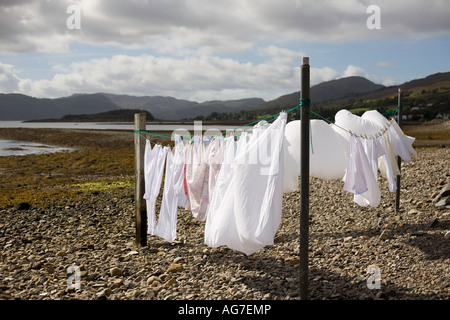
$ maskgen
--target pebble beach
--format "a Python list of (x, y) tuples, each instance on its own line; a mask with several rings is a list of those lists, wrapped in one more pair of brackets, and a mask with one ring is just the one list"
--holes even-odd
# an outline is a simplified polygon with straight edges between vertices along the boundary
[[(204, 244), (204, 222), (195, 221), (191, 212), (178, 208), (177, 240), (170, 244), (155, 236), (148, 236), (147, 246), (136, 246), (134, 210), (134, 149), (132, 132), (58, 129), (0, 129), (0, 138), (53, 144), (76, 149), (74, 151), (48, 154), (0, 157), (0, 299), (7, 300), (299, 300), (299, 191), (285, 194), (282, 221), (273, 244), (249, 256), (225, 247), (211, 248)], [(343, 181), (325, 181), (310, 177), (309, 300), (448, 300), (450, 296), (450, 149), (448, 145), (415, 147), (418, 154), (410, 163), (402, 163), (400, 212), (395, 211), (395, 193), (389, 192), (386, 180), (378, 177), (383, 199), (377, 208), (359, 206), (353, 202), (353, 195), (343, 191)], [(76, 268), (80, 277), (79, 287), (71, 286), (70, 268)]]

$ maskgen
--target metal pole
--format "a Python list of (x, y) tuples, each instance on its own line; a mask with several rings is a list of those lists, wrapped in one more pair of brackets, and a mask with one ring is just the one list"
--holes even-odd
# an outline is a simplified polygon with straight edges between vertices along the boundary
[[(398, 107), (399, 105), (398, 112), (398, 124), (401, 129), (402, 127), (403, 107), (402, 103), (403, 97), (403, 93), (399, 87), (398, 92)], [(395, 207), (395, 211), (398, 213), (400, 209), (400, 193), (401, 179), (401, 175), (400, 173), (397, 177), (396, 183), (397, 187), (396, 192)], [(397, 158), (398, 169), (399, 168), (401, 174), (401, 158), (399, 155)]]
[[(310, 121), (309, 116), (310, 110), (309, 103), (303, 103), (301, 110), (301, 159), (300, 163), (301, 187), (300, 212), (300, 239), (299, 248), (300, 262), (299, 266), (300, 270), (300, 285), (299, 294), (301, 300), (308, 300), (308, 257), (309, 235), (309, 177), (310, 155), (309, 145), (310, 133)], [(310, 99), (310, 71), (309, 58), (303, 56), (301, 68), (301, 99)]]
[[(146, 210), (145, 202), (143, 198), (145, 185), (144, 184), (144, 156), (145, 144), (138, 132), (135, 132), (134, 140), (135, 146), (135, 217), (136, 237), (135, 242), (137, 247), (147, 245)], [(146, 113), (136, 113), (134, 116), (134, 126), (135, 130), (146, 130)]]

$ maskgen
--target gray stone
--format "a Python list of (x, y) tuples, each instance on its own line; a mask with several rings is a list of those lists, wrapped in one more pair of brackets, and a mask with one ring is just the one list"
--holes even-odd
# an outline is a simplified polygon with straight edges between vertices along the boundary
[(424, 231), (420, 230), (416, 231), (415, 231), (410, 234), (413, 236), (422, 236), (426, 233)]
[(450, 202), (448, 198), (443, 198), (445, 199), (440, 199), (437, 203), (436, 201), (435, 207), (442, 207), (447, 205), (450, 204)]
[(445, 239), (450, 239), (450, 230), (446, 232), (444, 236)]
[(97, 298), (105, 298), (109, 297), (112, 293), (112, 290), (108, 288), (107, 288), (103, 290), (102, 290), (96, 294), (97, 296)]
[(167, 270), (166, 273), (174, 273), (179, 272), (183, 270), (183, 266), (180, 264), (174, 264), (176, 263), (172, 264)]
[(436, 202), (440, 199), (444, 197), (450, 196), (450, 184), (448, 184), (443, 188), (441, 189), (438, 195), (434, 198), (434, 202)]
[(115, 267), (111, 269), (110, 270), (110, 275), (114, 277), (119, 277), (123, 275), (123, 271), (120, 269), (116, 267)]
[(383, 230), (379, 237), (380, 240), (385, 240), (392, 239), (393, 237), (393, 233), (389, 230)]

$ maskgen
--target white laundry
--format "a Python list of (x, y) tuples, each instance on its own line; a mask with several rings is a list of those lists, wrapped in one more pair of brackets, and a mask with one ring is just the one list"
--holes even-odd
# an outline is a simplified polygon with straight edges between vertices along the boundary
[(147, 139), (144, 157), (144, 170), (145, 192), (143, 198), (146, 199), (147, 210), (148, 234), (154, 234), (156, 226), (156, 215), (155, 211), (156, 199), (159, 194), (164, 170), (165, 158), (167, 153), (170, 148), (157, 145), (152, 149), (149, 141)]
[(373, 168), (368, 159), (361, 141), (361, 139), (351, 134), (350, 139), (350, 146), (349, 161), (346, 173), (343, 179), (344, 183), (344, 190), (354, 194), (354, 201), (361, 206), (370, 206), (374, 207), (378, 206), (381, 200), (381, 192), (377, 183), (376, 175), (373, 172)]
[(386, 132), (388, 136), (384, 135), (386, 150), (388, 156), (379, 158), (379, 169), (382, 176), (388, 179), (390, 192), (396, 189), (395, 175), (396, 176), (400, 174), (395, 156), (400, 156), (404, 161), (409, 162), (411, 161), (411, 155), (417, 155), (416, 151), (413, 149), (412, 144), (415, 140), (415, 138), (405, 135), (393, 118), (390, 122), (381, 114), (375, 110), (371, 110), (364, 113), (361, 118), (372, 121), (372, 123), (378, 124), (380, 129), (387, 128)]
[[(326, 180), (342, 179), (345, 173), (348, 160), (348, 142), (323, 120), (310, 120), (310, 126), (311, 130), (310, 135), (310, 165), (310, 176)], [(300, 173), (301, 125), (301, 121), (297, 120), (289, 122), (286, 126), (283, 150), (284, 150), (284, 168), (285, 172), (284, 185), (284, 192), (294, 192), (298, 186), (298, 177)]]
[[(335, 125), (339, 127), (333, 129), (337, 132), (346, 140), (349, 141), (350, 135), (349, 131), (356, 135), (365, 135), (369, 136), (374, 134), (379, 133), (381, 128), (379, 124), (374, 122), (355, 115), (348, 110), (342, 109), (335, 114)], [(345, 130), (339, 129), (344, 128)]]
[(153, 234), (162, 238), (171, 243), (176, 237), (177, 209), (177, 205), (178, 201), (177, 197), (175, 193), (175, 185), (174, 181), (175, 167), (174, 158), (172, 152), (168, 149), (166, 156), (166, 165), (164, 187), (162, 199), (161, 207), (156, 226)]
[(186, 196), (184, 188), (184, 176), (185, 154), (185, 147), (182, 142), (175, 145), (174, 152), (173, 163), (174, 161), (174, 190), (177, 201), (178, 206), (185, 207), (186, 203)]
[[(198, 221), (206, 221), (204, 239), (206, 244), (212, 247), (225, 246), (249, 255), (271, 244), (281, 221), (283, 193), (297, 190), (300, 171), (300, 120), (286, 124), (286, 113), (282, 112), (274, 123), (261, 122), (253, 128), (252, 134), (242, 131), (237, 142), (233, 135), (225, 139), (221, 136), (207, 141), (197, 135), (186, 146), (176, 134), (173, 152), (169, 148), (155, 145), (153, 149), (147, 139), (144, 158), (145, 198), (147, 204), (148, 232), (171, 242), (176, 238), (177, 211), (179, 206), (186, 207)], [(310, 176), (325, 180), (340, 179), (344, 180), (344, 190), (353, 194), (353, 201), (361, 206), (378, 206), (381, 200), (381, 192), (377, 182), (378, 169), (387, 178), (390, 192), (396, 189), (396, 175), (400, 174), (395, 156), (399, 156), (407, 162), (416, 154), (412, 146), (414, 139), (405, 135), (394, 120), (389, 121), (376, 111), (368, 111), (361, 117), (354, 115), (345, 109), (336, 113), (336, 125), (317, 120), (310, 120)], [(154, 202), (159, 195), (164, 171), (165, 177), (161, 208), (157, 222)]]
[(396, 184), (396, 175), (397, 175), (395, 170), (398, 170), (398, 167), (394, 160), (392, 164), (392, 155), (389, 154), (390, 150), (387, 145), (387, 143), (385, 135), (380, 135), (377, 139), (376, 137), (377, 142), (383, 150), (383, 155), (379, 157), (378, 162), (378, 167), (380, 172), (384, 172), (384, 177), (386, 177), (388, 181), (388, 187), (391, 192), (395, 191), (397, 187)]
[(207, 151), (207, 161), (209, 166), (208, 189), (209, 202), (211, 201), (214, 191), (218, 176), (221, 169), (222, 164), (224, 160), (224, 150), (225, 144), (218, 139), (214, 139), (210, 144)]
[(204, 143), (198, 143), (197, 146), (194, 142), (194, 145), (190, 145), (187, 152), (186, 175), (186, 181), (190, 208), (189, 209), (197, 220), (202, 221), (206, 220), (206, 214), (209, 202), (208, 186), (209, 176), (209, 166), (206, 160)]
[[(207, 221), (205, 228), (205, 243), (213, 248), (224, 245), (249, 255), (268, 245), (273, 244), (273, 238), (281, 221), (281, 217), (283, 189), (283, 169), (284, 165), (282, 148), (286, 121), (286, 113), (282, 112), (274, 122), (254, 139), (250, 138), (245, 145), (245, 149), (239, 148), (232, 164), (223, 166), (219, 174), (214, 193), (208, 212)], [(270, 152), (270, 159), (261, 159), (255, 164), (247, 163), (251, 153), (256, 151), (265, 144)], [(232, 147), (227, 144), (225, 154), (226, 159)]]
[[(395, 151), (395, 156), (399, 155), (402, 159), (408, 162), (411, 161), (410, 155), (417, 155), (416, 151), (413, 149), (412, 145), (416, 138), (405, 135), (401, 129), (396, 121), (393, 118), (387, 131), (389, 136), (390, 141)], [(390, 122), (381, 114), (375, 110), (365, 111), (361, 118), (372, 121), (373, 123), (377, 123), (381, 128), (385, 127)]]

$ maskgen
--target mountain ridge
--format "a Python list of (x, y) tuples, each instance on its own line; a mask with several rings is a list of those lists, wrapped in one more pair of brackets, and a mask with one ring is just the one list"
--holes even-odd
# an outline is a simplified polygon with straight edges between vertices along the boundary
[[(18, 93), (12, 93), (8, 94), (0, 93), (0, 120), (36, 120), (53, 118), (61, 118), (66, 115), (93, 114), (115, 110), (126, 109), (138, 109), (150, 112), (157, 120), (177, 120), (190, 119), (216, 113), (261, 112), (268, 110), (282, 110), (299, 105), (300, 91), (283, 95), (270, 101), (265, 101), (260, 98), (250, 98), (231, 100), (214, 100), (202, 102), (197, 102), (164, 96), (140, 96), (124, 95), (102, 92), (91, 94), (76, 93), (70, 96), (53, 99), (47, 98), (37, 98)], [(332, 80), (320, 83), (311, 87), (310, 92), (312, 103), (320, 106), (335, 105), (344, 105), (351, 100), (376, 100), (396, 96), (399, 87), (406, 92), (419, 90), (423, 88), (431, 88), (450, 87), (450, 72), (439, 72), (419, 79), (414, 79), (399, 85), (387, 87), (373, 82), (363, 77), (354, 76)]]

